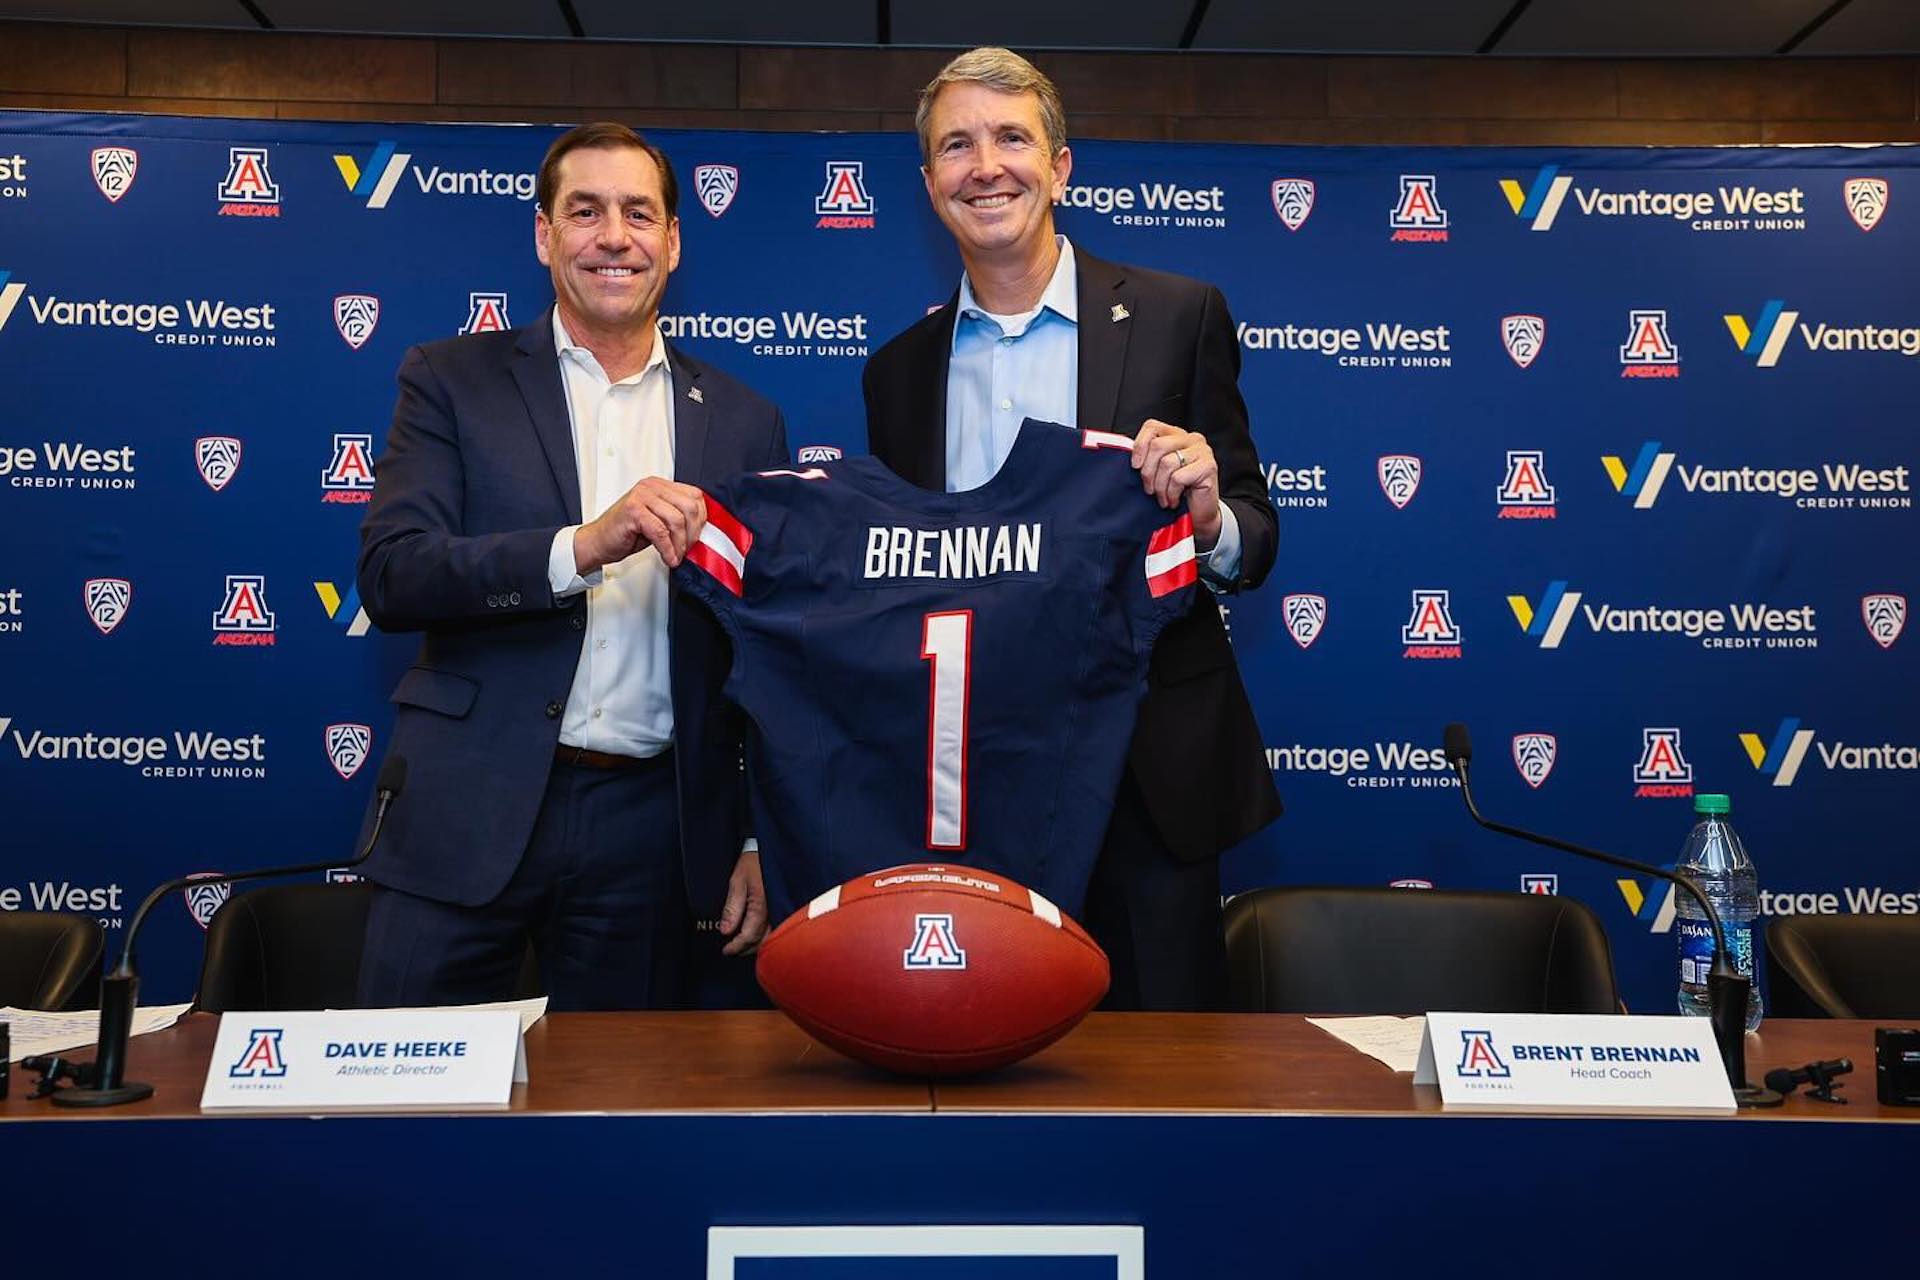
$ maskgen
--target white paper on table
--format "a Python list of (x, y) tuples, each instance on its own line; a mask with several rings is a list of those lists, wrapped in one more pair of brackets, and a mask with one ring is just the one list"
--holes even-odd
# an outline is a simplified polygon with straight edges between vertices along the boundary
[(1418, 1062), (1425, 1023), (1424, 1015), (1410, 1017), (1370, 1016), (1335, 1018), (1307, 1018), (1308, 1022), (1354, 1048), (1383, 1063), (1395, 1072), (1412, 1073)]
[[(8, 1006), (0, 1009), (0, 1021), (9, 1024), (10, 1062), (28, 1056), (55, 1054), (94, 1045), (97, 1040), (100, 1015), (97, 1009), (63, 1013), (20, 1009)], [(132, 1019), (131, 1035), (141, 1035), (171, 1027), (192, 1005), (182, 1004), (137, 1008)]]
[[(549, 999), (544, 995), (528, 999), (478, 1003), (465, 1005), (410, 1007), (410, 1011), (421, 1012), (475, 1011), (507, 1010), (516, 1012), (520, 1018), (520, 1032), (523, 1037), (545, 1014)], [(342, 1010), (327, 1010), (327, 1012), (342, 1012)]]

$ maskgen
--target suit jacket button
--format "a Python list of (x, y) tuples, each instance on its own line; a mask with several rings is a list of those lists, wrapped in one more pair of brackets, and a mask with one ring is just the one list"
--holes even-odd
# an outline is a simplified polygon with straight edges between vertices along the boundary
[(563, 710), (562, 704), (556, 701), (551, 701), (546, 705), (545, 712), (546, 718), (551, 719), (559, 718)]
[(490, 608), (498, 608), (500, 603), (498, 595), (488, 595), (486, 598), (486, 605)]
[(569, 619), (569, 623), (572, 628), (577, 631), (584, 630), (586, 623), (585, 617), (580, 613), (576, 611), (570, 614)]
[(517, 592), (512, 592), (508, 598), (508, 603), (513, 606), (520, 606), (522, 599), (521, 594)]

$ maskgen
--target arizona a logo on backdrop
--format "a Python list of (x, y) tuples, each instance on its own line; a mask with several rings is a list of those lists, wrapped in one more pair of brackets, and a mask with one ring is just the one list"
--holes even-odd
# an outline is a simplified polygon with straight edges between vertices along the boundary
[(1496, 493), (1500, 518), (1557, 518), (1554, 487), (1548, 482), (1544, 466), (1543, 450), (1507, 450), (1506, 455), (1506, 468), (1503, 480)]
[(1402, 657), (1412, 659), (1457, 659), (1462, 657), (1461, 633), (1450, 614), (1450, 589), (1415, 589), (1412, 593), (1412, 608), (1409, 620), (1402, 630), (1402, 642), (1407, 646)]
[(370, 339), (377, 325), (380, 312), (380, 301), (376, 296), (365, 294), (337, 295), (333, 303), (334, 321), (338, 332), (351, 348), (358, 350)]
[(739, 171), (734, 165), (706, 164), (695, 167), (693, 175), (695, 191), (702, 205), (711, 216), (717, 219), (725, 213), (737, 195), (739, 187)]
[(236, 474), (241, 458), (243, 447), (239, 439), (227, 435), (196, 438), (194, 452), (196, 467), (204, 482), (215, 492), (223, 490)]
[(814, 211), (819, 217), (815, 228), (838, 229), (870, 229), (875, 226), (875, 204), (864, 184), (864, 161), (828, 161), (826, 167), (826, 179), (821, 192), (814, 200)]
[(1323, 631), (1327, 614), (1327, 601), (1323, 595), (1308, 593), (1298, 593), (1282, 596), (1283, 617), (1289, 633), (1301, 649), (1310, 648)]
[(1377, 458), (1377, 475), (1382, 491), (1396, 509), (1404, 509), (1416, 495), (1422, 476), (1423, 466), (1420, 458), (1409, 455), (1384, 455)]
[(1635, 309), (1630, 311), (1628, 340), (1620, 347), (1621, 377), (1648, 378), (1678, 378), (1680, 358), (1676, 347), (1669, 338), (1667, 312), (1663, 309)]
[(266, 147), (229, 147), (230, 154), (228, 172), (218, 188), (218, 196), (222, 203), (217, 213), (230, 216), (280, 217), (280, 189), (270, 174), (268, 163), (269, 152)]
[(505, 331), (511, 327), (507, 314), (507, 294), (503, 292), (469, 292), (470, 306), (468, 317), (459, 332), (463, 335), (475, 333)]
[(1273, 180), (1270, 191), (1273, 207), (1278, 218), (1290, 232), (1297, 232), (1313, 212), (1316, 194), (1316, 184), (1311, 180), (1300, 178), (1281, 178)]
[(266, 605), (263, 575), (226, 575), (226, 586), (222, 604), (213, 616), (214, 644), (228, 646), (272, 646), (275, 642), (275, 615)]
[(124, 619), (130, 606), (131, 586), (129, 580), (113, 578), (88, 579), (84, 585), (84, 602), (89, 616), (102, 635), (111, 634)]
[(1845, 180), (1843, 191), (1847, 211), (1861, 231), (1870, 232), (1876, 228), (1886, 211), (1889, 199), (1889, 185), (1886, 179), (1873, 177), (1856, 177)]
[(1430, 175), (1401, 175), (1399, 199), (1390, 215), (1391, 240), (1397, 242), (1446, 242), (1449, 237), (1449, 220), (1447, 212), (1440, 204), (1435, 193), (1435, 176)]
[(1530, 732), (1515, 735), (1512, 741), (1512, 758), (1521, 777), (1532, 788), (1537, 789), (1546, 781), (1552, 770), (1557, 756), (1557, 738), (1551, 733)]
[(1501, 341), (1511, 359), (1523, 370), (1529, 368), (1539, 354), (1544, 342), (1546, 323), (1543, 317), (1530, 314), (1516, 314), (1503, 317), (1501, 321)]
[(953, 917), (949, 914), (918, 914), (916, 920), (914, 940), (904, 953), (904, 967), (908, 969), (963, 969), (967, 967), (966, 954), (953, 935)]
[(1645, 798), (1683, 798), (1693, 795), (1693, 769), (1681, 750), (1680, 729), (1671, 727), (1643, 728), (1643, 748), (1638, 762), (1633, 769), (1633, 779), (1636, 784), (1635, 796)]
[(367, 760), (371, 746), (371, 731), (368, 725), (353, 723), (341, 723), (326, 726), (324, 739), (327, 756), (334, 769), (343, 780), (351, 780)]
[(375, 479), (371, 458), (372, 434), (335, 433), (333, 437), (332, 456), (322, 475), (323, 503), (364, 504), (369, 502)]
[(1883, 650), (1891, 648), (1903, 632), (1908, 610), (1906, 596), (1890, 593), (1878, 593), (1862, 596), (1861, 607), (1863, 621), (1870, 636)]
[(132, 186), (137, 172), (138, 154), (134, 149), (120, 146), (107, 146), (93, 149), (90, 156), (90, 166), (93, 179), (100, 192), (111, 202), (117, 203)]

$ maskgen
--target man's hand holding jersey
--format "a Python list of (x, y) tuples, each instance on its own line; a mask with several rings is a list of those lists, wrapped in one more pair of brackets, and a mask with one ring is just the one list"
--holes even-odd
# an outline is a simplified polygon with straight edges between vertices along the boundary
[(1165, 509), (1175, 509), (1184, 498), (1193, 522), (1196, 549), (1204, 554), (1212, 549), (1219, 539), (1222, 523), (1217, 462), (1211, 446), (1204, 435), (1155, 419), (1147, 419), (1135, 437), (1131, 464), (1140, 472), (1143, 486)]
[(575, 570), (583, 575), (620, 561), (651, 544), (669, 568), (677, 566), (699, 536), (707, 518), (703, 492), (694, 486), (654, 476), (641, 480), (596, 519), (581, 526), (574, 537)]

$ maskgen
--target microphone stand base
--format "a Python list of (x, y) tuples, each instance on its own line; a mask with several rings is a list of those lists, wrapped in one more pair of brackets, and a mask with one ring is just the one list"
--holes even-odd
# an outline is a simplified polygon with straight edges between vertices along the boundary
[(1733, 1089), (1737, 1106), (1742, 1109), (1762, 1109), (1778, 1107), (1784, 1104), (1784, 1095), (1776, 1091), (1761, 1086), (1747, 1085)]
[(140, 1101), (153, 1095), (153, 1085), (137, 1082), (128, 1082), (113, 1088), (104, 1089), (75, 1087), (63, 1089), (51, 1096), (54, 1106), (80, 1108), (105, 1107)]

